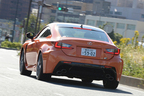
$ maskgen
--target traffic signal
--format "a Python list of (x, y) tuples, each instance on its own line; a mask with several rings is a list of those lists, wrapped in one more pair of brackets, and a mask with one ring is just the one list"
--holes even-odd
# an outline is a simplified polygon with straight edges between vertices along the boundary
[(63, 11), (68, 12), (68, 9), (65, 7), (58, 7), (59, 12), (60, 11)]

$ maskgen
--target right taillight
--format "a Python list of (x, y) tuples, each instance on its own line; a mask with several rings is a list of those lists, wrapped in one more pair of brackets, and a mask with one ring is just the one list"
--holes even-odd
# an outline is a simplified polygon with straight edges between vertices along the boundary
[(118, 55), (120, 54), (120, 49), (106, 49), (105, 53)]

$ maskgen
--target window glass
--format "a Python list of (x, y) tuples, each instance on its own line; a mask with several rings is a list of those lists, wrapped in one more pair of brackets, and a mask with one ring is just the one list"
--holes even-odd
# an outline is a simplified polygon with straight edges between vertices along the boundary
[(89, 30), (78, 29), (68, 28), (61, 27), (59, 28), (59, 32), (61, 36), (62, 37), (66, 37), (81, 38), (87, 39), (98, 40), (108, 42), (109, 42), (109, 41), (106, 35), (103, 31), (97, 31), (93, 30), (95, 31)]
[(95, 21), (93, 20), (89, 20), (88, 18), (87, 23), (87, 25), (90, 25), (95, 26)]
[(106, 23), (103, 21), (97, 21), (97, 27), (102, 26)]
[(114, 28), (115, 27), (115, 23), (113, 22), (106, 22), (109, 24)]
[(110, 11), (110, 14), (113, 14), (113, 11)]
[(47, 36), (51, 35), (50, 29), (51, 28), (47, 27), (43, 29), (42, 29), (41, 33), (36, 37), (36, 39), (39, 38), (47, 37)]
[(121, 29), (125, 29), (125, 24), (121, 23), (117, 23), (117, 28)]
[(136, 26), (132, 24), (128, 24), (127, 27), (128, 30), (135, 30), (135, 28)]
[(144, 14), (141, 14), (141, 18), (144, 18)]
[(48, 29), (44, 32), (43, 33), (40, 37), (40, 38), (49, 36), (50, 35), (51, 35), (50, 29)]
[(116, 15), (122, 15), (122, 12), (115, 12)]
[(56, 13), (56, 10), (51, 10), (51, 13)]

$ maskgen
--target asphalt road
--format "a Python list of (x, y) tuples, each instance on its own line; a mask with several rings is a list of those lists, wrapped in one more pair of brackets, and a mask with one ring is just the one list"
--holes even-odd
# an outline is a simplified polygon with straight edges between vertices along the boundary
[(144, 90), (136, 88), (123, 85), (120, 84), (116, 90), (107, 89), (103, 88), (102, 82), (100, 81), (93, 81), (93, 83), (91, 84), (83, 84), (80, 79), (72, 79), (65, 77), (59, 77), (53, 76), (50, 82), (42, 81), (40, 81), (35, 78), (35, 73), (34, 71), (30, 77), (26, 76), (23, 76), (19, 74), (19, 56), (17, 56), (18, 52), (14, 50), (1, 49), (0, 47), (0, 96), (144, 96)]

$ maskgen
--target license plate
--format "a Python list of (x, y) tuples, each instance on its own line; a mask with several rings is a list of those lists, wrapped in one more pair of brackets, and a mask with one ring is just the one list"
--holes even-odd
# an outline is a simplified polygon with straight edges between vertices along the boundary
[(86, 56), (96, 57), (96, 49), (91, 49), (85, 48), (81, 48), (81, 55)]

